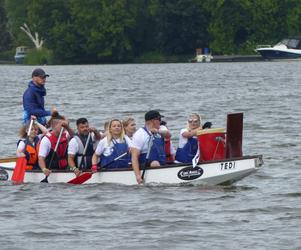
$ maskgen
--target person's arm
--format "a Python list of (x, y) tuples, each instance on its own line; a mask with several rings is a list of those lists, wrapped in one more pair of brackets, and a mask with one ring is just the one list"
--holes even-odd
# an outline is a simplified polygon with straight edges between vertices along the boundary
[(38, 160), (39, 166), (46, 176), (50, 176), (49, 175), (51, 172), (51, 170), (47, 168), (46, 162), (45, 160), (50, 151), (51, 147), (51, 144), (48, 138), (47, 137), (43, 137), (43, 139), (41, 141), (39, 151)]
[(49, 132), (47, 128), (41, 124), (36, 120), (35, 119), (35, 124), (38, 126), (42, 133), (43, 134), (45, 135), (49, 133), (47, 132)]
[(137, 149), (133, 147), (132, 149), (131, 147), (132, 163), (132, 167), (135, 174), (136, 178), (138, 184), (141, 184), (143, 181), (140, 171), (139, 161), (140, 151)]
[(195, 128), (197, 129), (192, 129), (194, 130), (189, 129), (186, 131), (182, 133), (182, 136), (186, 138), (190, 138), (194, 136), (197, 136), (199, 130), (200, 132), (201, 128)]
[(71, 139), (73, 137), (75, 133), (74, 134), (74, 130), (70, 128), (69, 123), (68, 121), (64, 121), (63, 120), (62, 125), (67, 131)]
[(52, 171), (48, 169), (46, 165), (45, 158), (41, 156), (39, 156), (38, 159), (39, 165), (41, 169), (45, 175), (45, 176), (49, 176), (51, 172)]
[(77, 166), (76, 166), (75, 162), (74, 158), (75, 160), (75, 155), (71, 154), (68, 154), (68, 165), (71, 171), (72, 170), (76, 176), (79, 176), (81, 172)]
[(26, 157), (25, 152), (24, 154), (25, 148), (25, 143), (22, 141), (20, 141), (17, 148), (16, 153), (16, 154), (18, 158), (21, 157)]
[(92, 127), (90, 127), (89, 130), (89, 132), (93, 132), (94, 134), (94, 139), (98, 141), (102, 139), (102, 135), (100, 133), (96, 128)]
[(99, 157), (95, 152), (92, 157), (92, 167), (91, 168), (92, 172), (97, 172), (97, 165)]
[(164, 138), (170, 138), (171, 136), (171, 134), (167, 127), (163, 125), (161, 125), (158, 132), (159, 132), (160, 135)]

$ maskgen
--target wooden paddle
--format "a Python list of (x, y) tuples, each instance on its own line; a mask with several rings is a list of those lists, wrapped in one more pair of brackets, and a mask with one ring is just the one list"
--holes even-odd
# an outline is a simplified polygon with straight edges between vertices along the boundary
[[(51, 169), (51, 166), (54, 159), (55, 154), (56, 156), (57, 149), (59, 145), (62, 134), (64, 130), (64, 127), (61, 127), (60, 133), (58, 139), (53, 153), (50, 160), (49, 164), (48, 169)], [(42, 181), (41, 179), (41, 183), (48, 183), (48, 176), (46, 176)]]
[(149, 167), (150, 163), (149, 160), (150, 153), (153, 143), (153, 135), (151, 135), (150, 138), (150, 140), (148, 144), (148, 149), (146, 157), (146, 161), (144, 165), (143, 166), (143, 171), (141, 176), (142, 180), (144, 180), (145, 172), (146, 172), (146, 168)]
[[(16, 162), (16, 165), (14, 169), (13, 174), (11, 179), (14, 184), (19, 184), (23, 182), (24, 180), (25, 173), (27, 162), (26, 157), (19, 157)], [(29, 127), (27, 132), (27, 140), (29, 140), (28, 138), (29, 138), (31, 131), (33, 123), (33, 119), (32, 121), (31, 119)], [(28, 143), (25, 143), (25, 151), (26, 149), (26, 144)]]
[[(67, 182), (70, 184), (82, 184), (91, 178), (93, 174), (93, 172), (86, 172), (81, 175)], [(108, 163), (101, 167), (104, 168), (110, 165), (117, 160), (127, 155), (129, 153), (127, 152), (126, 152), (122, 154), (117, 157)]]
[(14, 156), (8, 156), (10, 157), (2, 158), (0, 159), (0, 163), (4, 163), (15, 162), (17, 161), (18, 157)]

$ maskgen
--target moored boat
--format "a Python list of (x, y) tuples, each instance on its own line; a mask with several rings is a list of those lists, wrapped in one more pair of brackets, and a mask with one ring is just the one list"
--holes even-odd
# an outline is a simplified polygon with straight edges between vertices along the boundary
[(268, 45), (258, 45), (255, 51), (259, 53), (264, 59), (294, 59), (301, 58), (301, 38), (299, 37), (293, 37), (295, 38), (290, 38), (284, 39), (275, 45), (274, 46)]

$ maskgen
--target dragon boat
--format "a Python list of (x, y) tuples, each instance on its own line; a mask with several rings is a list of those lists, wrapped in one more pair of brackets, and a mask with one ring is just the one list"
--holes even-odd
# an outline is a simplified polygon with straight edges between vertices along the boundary
[[(170, 162), (166, 165), (154, 168), (150, 168), (140, 169), (144, 172), (144, 184), (167, 185), (189, 184), (196, 185), (220, 185), (231, 184), (248, 176), (260, 169), (263, 164), (263, 159), (262, 155), (251, 155), (243, 156), (242, 149), (243, 113), (227, 114), (227, 130), (214, 128), (201, 130), (198, 135), (200, 157), (199, 157), (191, 163), (178, 163)], [(101, 169), (95, 173), (85, 172), (81, 175), (89, 176), (82, 182), (77, 182), (78, 177), (76, 178), (73, 172), (68, 170), (53, 170), (48, 179), (48, 183), (66, 183), (81, 184), (104, 183), (112, 183), (126, 185), (136, 185), (137, 183), (134, 172), (131, 167), (127, 169)], [(16, 157), (0, 158), (0, 182), (11, 181), (17, 159)], [(46, 177), (41, 170), (26, 170), (24, 178), (24, 183), (39, 183)]]

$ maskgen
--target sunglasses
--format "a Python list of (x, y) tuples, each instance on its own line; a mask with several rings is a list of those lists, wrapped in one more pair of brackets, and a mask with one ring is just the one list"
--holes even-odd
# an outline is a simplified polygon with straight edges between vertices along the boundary
[(154, 118), (154, 120), (157, 120), (161, 122), (161, 118), (157, 117), (159, 118)]
[(188, 122), (191, 123), (198, 123), (200, 121), (196, 119), (189, 119)]

